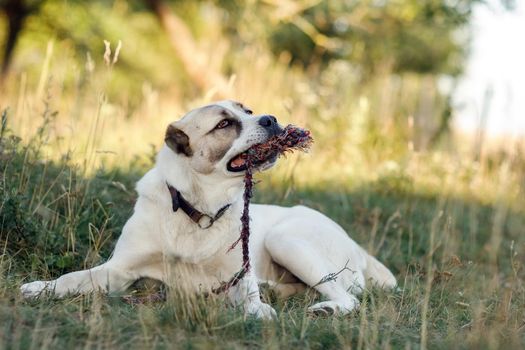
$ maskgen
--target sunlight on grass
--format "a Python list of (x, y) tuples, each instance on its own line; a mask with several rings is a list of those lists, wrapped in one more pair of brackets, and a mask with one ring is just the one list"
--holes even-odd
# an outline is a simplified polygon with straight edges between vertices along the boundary
[[(261, 202), (288, 205), (303, 203), (327, 213), (349, 231), (357, 241), (382, 259), (396, 273), (401, 289), (393, 294), (371, 289), (364, 294), (360, 311), (348, 317), (312, 318), (304, 313), (308, 301), (318, 297), (310, 292), (285, 300), (277, 300), (269, 291), (263, 296), (279, 310), (279, 320), (266, 323), (244, 318), (240, 312), (227, 308), (221, 299), (171, 293), (167, 302), (132, 306), (116, 296), (89, 295), (58, 301), (46, 300), (23, 302), (16, 291), (21, 280), (49, 278), (85, 266), (92, 266), (106, 259), (135, 201), (134, 182), (152, 165), (168, 123), (181, 117), (189, 109), (214, 100), (214, 92), (191, 101), (166, 91), (157, 91), (144, 82), (141, 96), (126, 96), (119, 100), (108, 97), (107, 91), (114, 71), (94, 56), (95, 66), (77, 67), (63, 51), (60, 43), (49, 42), (37, 82), (24, 75), (8, 84), (0, 99), (0, 106), (6, 106), (0, 140), (1, 184), (0, 328), (0, 347), (68, 348), (78, 346), (110, 348), (191, 347), (220, 347), (426, 348), (517, 348), (524, 344), (525, 295), (523, 261), (525, 216), (524, 183), (525, 165), (519, 147), (503, 154), (486, 153), (478, 160), (468, 147), (453, 146), (467, 141), (452, 138), (436, 149), (414, 149), (411, 125), (374, 124), (372, 116), (385, 106), (376, 106), (378, 90), (360, 90), (351, 82), (352, 74), (344, 64), (331, 64), (321, 78), (321, 86), (314, 89), (299, 69), (289, 68), (285, 59), (276, 62), (255, 47), (233, 56), (237, 69), (231, 76), (232, 96), (259, 112), (275, 114), (283, 124), (292, 123), (311, 128), (316, 142), (311, 154), (290, 156), (269, 173), (261, 174), (256, 198)], [(405, 77), (403, 87), (390, 86), (394, 95), (417, 91), (421, 83), (414, 77)], [(134, 97), (134, 108), (123, 102)]]

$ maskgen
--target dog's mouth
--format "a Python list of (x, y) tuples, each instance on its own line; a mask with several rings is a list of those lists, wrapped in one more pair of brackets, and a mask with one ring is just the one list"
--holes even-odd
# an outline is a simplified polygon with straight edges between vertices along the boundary
[[(233, 172), (238, 172), (245, 171), (248, 167), (248, 150), (247, 150), (235, 156), (227, 163), (227, 167), (228, 171)], [(261, 170), (265, 170), (275, 163), (277, 159), (277, 154), (266, 159), (260, 161), (256, 161), (251, 164), (254, 169)]]
[(227, 165), (227, 169), (231, 172), (240, 172), (248, 169), (248, 167), (253, 168), (259, 171), (263, 171), (271, 167), (276, 161), (279, 156), (294, 150), (301, 150), (306, 151), (310, 146), (313, 141), (309, 131), (297, 127), (292, 125), (288, 125), (284, 129), (268, 138), (265, 142), (253, 145), (243, 152), (230, 159)]

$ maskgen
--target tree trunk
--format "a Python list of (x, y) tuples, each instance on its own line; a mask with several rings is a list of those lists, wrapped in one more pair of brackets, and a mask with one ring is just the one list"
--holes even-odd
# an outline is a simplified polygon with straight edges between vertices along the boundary
[(6, 43), (3, 52), (2, 63), (0, 71), (0, 82), (4, 79), (9, 69), (13, 54), (19, 35), (23, 28), (24, 22), (27, 17), (30, 13), (29, 7), (26, 7), (23, 0), (9, 0), (1, 7), (7, 16), (8, 23)]
[(144, 0), (155, 14), (164, 30), (168, 35), (170, 43), (183, 65), (185, 70), (194, 83), (205, 93), (214, 92), (215, 96), (224, 97), (228, 96), (230, 88), (225, 78), (220, 73), (210, 69), (208, 63), (207, 55), (198, 48), (191, 32), (187, 26), (169, 7), (163, 0)]

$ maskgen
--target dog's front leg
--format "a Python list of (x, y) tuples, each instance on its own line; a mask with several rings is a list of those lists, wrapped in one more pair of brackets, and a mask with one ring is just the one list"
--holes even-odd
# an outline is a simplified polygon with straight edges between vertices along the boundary
[(82, 294), (95, 291), (108, 292), (119, 292), (127, 288), (137, 277), (131, 273), (123, 269), (113, 261), (109, 260), (108, 262), (91, 269), (73, 272), (64, 275), (55, 280), (47, 281), (37, 281), (25, 284), (21, 286), (21, 291), (24, 297), (29, 298), (33, 298), (45, 294), (57, 297), (63, 297), (69, 294)]
[(271, 319), (277, 317), (275, 310), (269, 305), (260, 301), (260, 295), (259, 288), (256, 277), (252, 272), (248, 272), (244, 277), (236, 286), (230, 288), (227, 292), (228, 300), (235, 306), (242, 306), (246, 315), (251, 315), (261, 319)]

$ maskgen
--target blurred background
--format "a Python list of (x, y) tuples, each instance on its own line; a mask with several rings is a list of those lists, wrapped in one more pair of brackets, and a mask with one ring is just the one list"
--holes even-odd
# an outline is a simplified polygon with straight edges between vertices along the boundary
[(513, 188), (503, 191), (513, 205), (523, 192), (525, 113), (525, 96), (520, 84), (525, 77), (525, 47), (519, 44), (519, 36), (525, 33), (525, 9), (523, 3), (509, 0), (345, 1), (300, 0), (196, 1), (139, 0), (130, 1), (0, 0), (0, 35), (1, 51), (0, 102), (4, 124), (26, 145), (37, 144), (45, 159), (68, 162), (88, 177), (103, 168), (140, 174), (150, 167), (161, 144), (166, 125), (192, 108), (223, 98), (238, 99), (258, 113), (274, 113), (283, 124), (294, 123), (311, 129), (316, 142), (311, 156), (295, 156), (264, 176), (269, 185), (285, 184), (286, 193), (297, 186), (331, 187), (342, 185), (348, 191), (370, 184), (388, 192), (405, 191), (441, 196), (447, 188), (455, 195), (492, 203), (501, 195), (501, 182)]
[(131, 158), (159, 148), (166, 123), (177, 119), (190, 108), (222, 98), (241, 100), (257, 112), (276, 114), (283, 123), (294, 122), (312, 128), (327, 162), (338, 162), (338, 176), (351, 175), (356, 164), (347, 165), (346, 159), (366, 163), (376, 157), (398, 163), (411, 154), (431, 150), (468, 153), (477, 161), (492, 150), (515, 152), (525, 131), (523, 90), (517, 85), (525, 76), (523, 45), (518, 44), (520, 35), (525, 33), (524, 5), (508, 0), (348, 1), (292, 0), (211, 1), (121, 0), (110, 1), (0, 0), (1, 89), (0, 106), (9, 109), (9, 124), (23, 140), (36, 132), (44, 109), (53, 114), (55, 139), (48, 151), (57, 156), (67, 151), (80, 160), (90, 150), (96, 152), (97, 162), (122, 166)]

